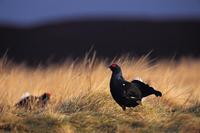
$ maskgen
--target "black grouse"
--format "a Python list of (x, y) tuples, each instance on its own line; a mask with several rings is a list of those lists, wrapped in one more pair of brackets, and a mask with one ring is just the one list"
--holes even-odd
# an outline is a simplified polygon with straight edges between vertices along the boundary
[(134, 107), (140, 104), (141, 103), (142, 95), (142, 94), (138, 87), (136, 85), (135, 87), (133, 83), (127, 81), (123, 78), (121, 68), (116, 64), (112, 64), (109, 68), (111, 69), (112, 73), (111, 79), (110, 82), (110, 91), (114, 99), (122, 108), (124, 111), (126, 108), (127, 107)]
[(111, 68), (112, 74), (110, 82), (110, 91), (112, 96), (117, 103), (121, 106), (123, 110), (126, 110), (126, 107), (134, 107), (140, 104), (141, 104), (141, 102), (142, 98), (152, 94), (154, 94), (157, 96), (162, 96), (161, 92), (157, 91), (148, 85), (138, 80), (134, 80), (131, 82), (126, 81), (123, 77), (121, 69), (117, 64), (112, 64), (113, 65), (109, 66), (110, 70)]

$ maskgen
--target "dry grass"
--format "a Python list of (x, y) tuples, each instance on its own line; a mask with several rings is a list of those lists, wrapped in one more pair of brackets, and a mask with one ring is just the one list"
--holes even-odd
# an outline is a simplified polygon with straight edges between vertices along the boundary
[[(122, 66), (123, 72), (126, 79), (131, 80), (135, 77), (142, 77), (142, 79), (163, 93), (163, 97), (159, 98), (151, 96), (144, 100), (143, 106), (139, 106), (133, 109), (128, 109), (125, 113), (113, 100), (109, 91), (109, 81), (111, 73), (107, 66), (108, 64), (106, 60), (100, 60), (93, 57), (89, 58), (86, 56), (83, 60), (73, 61), (68, 61), (59, 65), (52, 65), (46, 68), (38, 66), (37, 68), (29, 68), (22, 64), (18, 65), (11, 63), (4, 58), (0, 60), (0, 132), (43, 132), (52, 133), (56, 132), (60, 133), (97, 132), (118, 132), (116, 133), (140, 132), (200, 132), (200, 70), (200, 60), (196, 59), (183, 59), (177, 62), (173, 61), (160, 61), (153, 64), (145, 57), (138, 59), (126, 57), (113, 60)], [(51, 104), (44, 110), (37, 110), (30, 112), (22, 110), (16, 110), (13, 106), (26, 90), (34, 95), (39, 95), (44, 92), (50, 92), (52, 95)]]

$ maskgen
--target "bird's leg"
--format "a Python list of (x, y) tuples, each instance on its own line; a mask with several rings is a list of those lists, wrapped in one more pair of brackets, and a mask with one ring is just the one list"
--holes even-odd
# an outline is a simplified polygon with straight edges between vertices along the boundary
[(124, 112), (126, 109), (127, 108), (123, 105), (121, 106), (123, 110)]

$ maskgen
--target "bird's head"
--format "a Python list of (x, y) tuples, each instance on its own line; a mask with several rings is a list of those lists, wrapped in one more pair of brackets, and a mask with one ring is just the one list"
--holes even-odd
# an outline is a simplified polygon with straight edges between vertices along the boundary
[(40, 98), (45, 99), (50, 99), (51, 95), (50, 93), (46, 92), (40, 96)]
[(46, 96), (50, 98), (51, 97), (51, 93), (45, 93)]
[(119, 65), (115, 64), (111, 64), (109, 67), (113, 73), (121, 73), (121, 69)]

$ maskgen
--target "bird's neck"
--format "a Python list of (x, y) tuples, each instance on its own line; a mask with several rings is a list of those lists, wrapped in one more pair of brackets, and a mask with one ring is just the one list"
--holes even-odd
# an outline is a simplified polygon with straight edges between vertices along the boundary
[(121, 72), (117, 72), (119, 73), (112, 73), (111, 79), (110, 82), (110, 89), (112, 96), (113, 94), (114, 100), (116, 96), (121, 96), (123, 90), (121, 89), (121, 85), (122, 85), (124, 80)]
[(119, 72), (117, 73), (112, 73), (110, 84), (110, 87), (112, 88), (115, 87), (113, 88), (117, 87), (117, 88), (123, 83), (124, 79), (122, 73), (123, 72)]
[(118, 73), (113, 72), (112, 75), (111, 79), (116, 80), (123, 80), (123, 77), (122, 72), (116, 72)]

